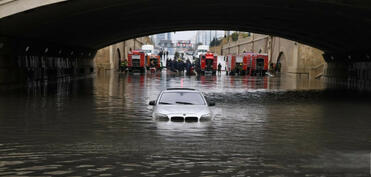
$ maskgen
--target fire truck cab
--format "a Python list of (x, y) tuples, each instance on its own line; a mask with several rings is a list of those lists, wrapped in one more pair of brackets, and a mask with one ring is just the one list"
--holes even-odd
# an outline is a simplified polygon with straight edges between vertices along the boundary
[(201, 54), (199, 58), (200, 64), (200, 70), (201, 74), (216, 74), (217, 68), (217, 56), (216, 56), (212, 53), (207, 53), (205, 54)]
[(146, 69), (146, 60), (145, 53), (143, 51), (139, 50), (135, 50), (131, 52), (133, 53), (129, 53), (128, 56), (128, 70), (131, 72), (138, 71), (142, 73), (144, 73)]
[(147, 58), (147, 68), (148, 70), (153, 67), (157, 70), (156, 71), (161, 69), (161, 60), (160, 56), (156, 55), (152, 55), (154, 54), (146, 56)]
[(252, 56), (250, 71), (251, 75), (260, 75), (264, 76), (268, 70), (268, 54), (254, 54), (253, 58)]
[(233, 75), (237, 74), (242, 75), (243, 75), (247, 74), (249, 70), (248, 69), (248, 56), (244, 54), (244, 55), (237, 56), (233, 55), (228, 55), (226, 59), (227, 70), (228, 74)]

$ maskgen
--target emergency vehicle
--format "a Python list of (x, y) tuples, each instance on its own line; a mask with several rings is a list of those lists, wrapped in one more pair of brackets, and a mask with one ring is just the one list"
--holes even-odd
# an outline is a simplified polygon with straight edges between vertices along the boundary
[(142, 73), (144, 73), (146, 69), (146, 57), (144, 52), (140, 50), (135, 50), (128, 54), (128, 70), (131, 72), (138, 71)]
[(264, 76), (268, 70), (268, 54), (253, 54), (252, 58), (250, 62), (251, 63), (250, 68), (250, 74), (253, 75), (260, 75)]
[(231, 75), (240, 74), (238, 75), (243, 75), (248, 74), (248, 63), (249, 65), (248, 55), (244, 54), (244, 55), (237, 56), (233, 55), (228, 55), (226, 59), (227, 73)]
[(217, 68), (217, 56), (216, 56), (212, 53), (208, 53), (204, 54), (199, 55), (200, 69), (201, 74), (208, 74), (206, 73), (212, 74), (216, 74)]
[[(147, 58), (147, 67), (148, 71), (151, 67), (154, 67), (156, 70), (157, 71), (161, 69), (161, 59), (159, 55), (152, 55), (154, 54), (146, 56)], [(155, 66), (150, 66), (153, 64)]]

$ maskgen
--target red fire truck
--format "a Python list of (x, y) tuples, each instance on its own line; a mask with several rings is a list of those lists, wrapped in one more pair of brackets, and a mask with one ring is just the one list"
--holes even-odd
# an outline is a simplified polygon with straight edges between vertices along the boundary
[(233, 55), (228, 55), (226, 59), (226, 63), (227, 69), (228, 74), (233, 75), (237, 74), (242, 75), (243, 75), (247, 74), (249, 70), (248, 69), (248, 63), (249, 65), (248, 59), (248, 55), (244, 54), (244, 55), (237, 56)]
[(213, 56), (215, 55), (212, 53), (207, 53), (205, 54), (201, 54), (199, 58), (200, 64), (200, 70), (201, 74), (205, 74), (208, 73), (212, 74), (216, 74), (218, 62), (217, 64), (217, 56)]
[(253, 54), (252, 59), (250, 62), (251, 63), (250, 68), (250, 74), (253, 75), (260, 75), (264, 76), (265, 74), (268, 70), (268, 55), (266, 54)]
[(144, 73), (146, 68), (146, 60), (145, 53), (143, 51), (139, 50), (135, 50), (131, 52), (133, 53), (129, 53), (128, 56), (128, 70), (131, 72), (138, 71), (142, 73)]
[(147, 58), (147, 70), (152, 69), (150, 68), (155, 68), (156, 72), (157, 71), (161, 69), (161, 59), (159, 55), (152, 55), (154, 54), (146, 56)]

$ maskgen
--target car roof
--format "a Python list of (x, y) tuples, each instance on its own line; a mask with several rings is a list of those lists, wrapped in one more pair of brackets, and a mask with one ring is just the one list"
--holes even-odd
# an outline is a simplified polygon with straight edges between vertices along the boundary
[(168, 88), (165, 90), (194, 90), (194, 91), (197, 89), (189, 88)]
[(184, 92), (200, 92), (198, 90), (191, 88), (168, 88), (162, 92), (181, 92), (179, 91)]

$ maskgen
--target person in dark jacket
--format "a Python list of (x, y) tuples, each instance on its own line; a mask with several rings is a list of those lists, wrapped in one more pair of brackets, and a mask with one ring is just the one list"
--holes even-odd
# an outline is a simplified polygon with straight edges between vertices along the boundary
[(219, 62), (218, 67), (218, 74), (221, 75), (221, 70), (222, 66)]
[(162, 59), (163, 53), (162, 49), (159, 53), (160, 58)]
[(176, 67), (177, 63), (175, 59), (174, 58), (172, 62), (171, 60), (171, 71), (176, 72)]
[(186, 64), (186, 69), (187, 75), (191, 75), (191, 63), (189, 59), (187, 59)]

